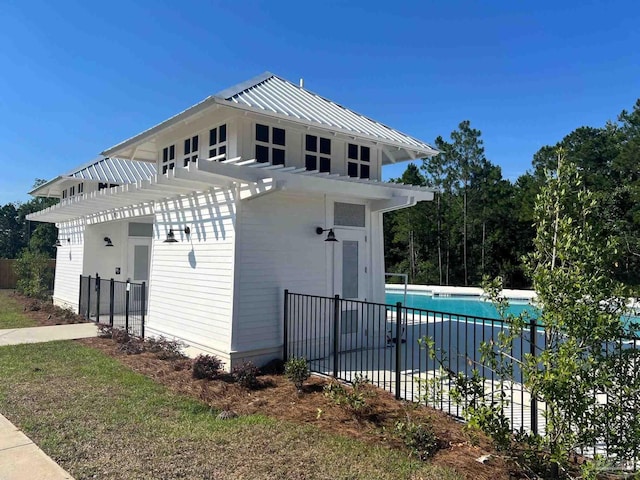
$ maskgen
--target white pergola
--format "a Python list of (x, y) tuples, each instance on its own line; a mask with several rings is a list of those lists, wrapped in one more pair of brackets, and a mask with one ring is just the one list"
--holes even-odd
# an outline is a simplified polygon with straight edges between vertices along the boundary
[(206, 191), (217, 188), (237, 188), (241, 199), (246, 199), (281, 190), (353, 196), (370, 200), (372, 211), (389, 211), (414, 205), (419, 201), (429, 201), (434, 199), (434, 190), (429, 188), (339, 175), (268, 163), (259, 163), (255, 159), (243, 160), (239, 157), (227, 160), (222, 155), (206, 159), (201, 159), (184, 167), (178, 166), (164, 174), (156, 174), (149, 179), (77, 196), (63, 200), (58, 204), (27, 216), (28, 220), (53, 223), (59, 223), (83, 217), (89, 217), (89, 223), (112, 220), (119, 216), (114, 213), (120, 210), (136, 211), (132, 215), (149, 215), (153, 213), (154, 202), (189, 194)]

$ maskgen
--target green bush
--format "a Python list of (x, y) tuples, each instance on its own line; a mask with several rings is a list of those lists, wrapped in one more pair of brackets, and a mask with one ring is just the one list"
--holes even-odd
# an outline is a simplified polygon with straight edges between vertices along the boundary
[(421, 460), (425, 461), (434, 455), (439, 450), (439, 443), (431, 425), (429, 424), (416, 424), (408, 418), (407, 422), (397, 422), (395, 426), (396, 433), (403, 441), (412, 454)]
[(23, 295), (35, 298), (45, 298), (48, 293), (52, 278), (52, 272), (49, 263), (49, 259), (44, 253), (38, 253), (25, 249), (19, 256), (14, 266), (14, 270), (18, 278), (16, 290)]
[(369, 382), (368, 378), (357, 374), (352, 384), (352, 388), (348, 389), (342, 384), (334, 380), (323, 388), (323, 392), (325, 396), (333, 401), (337, 405), (349, 411), (357, 416), (362, 416), (369, 412), (370, 405), (367, 399), (371, 394), (364, 389)]
[(298, 392), (301, 392), (305, 381), (310, 377), (310, 371), (308, 363), (306, 359), (302, 357), (298, 358), (295, 357), (288, 360), (285, 364), (285, 376), (293, 382)]

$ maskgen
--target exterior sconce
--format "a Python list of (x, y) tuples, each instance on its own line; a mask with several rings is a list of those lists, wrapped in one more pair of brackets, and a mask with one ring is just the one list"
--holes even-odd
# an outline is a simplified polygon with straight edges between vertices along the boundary
[[(179, 241), (175, 238), (175, 234), (171, 228), (167, 234), (167, 238), (162, 242), (165, 243), (176, 243)], [(188, 238), (190, 234), (190, 228), (187, 226), (182, 230), (185, 234)]]
[[(63, 245), (60, 240), (61, 239), (57, 239), (55, 245), (54, 243), (54, 247), (61, 247)], [(72, 239), (68, 238), (66, 239), (68, 244), (72, 241), (70, 240)]]
[(103, 239), (106, 243), (105, 247), (112, 247), (114, 246), (110, 237), (104, 237), (104, 239)]
[(334, 233), (333, 228), (328, 229), (324, 229), (321, 227), (316, 227), (316, 234), (321, 235), (325, 232), (328, 232), (327, 237), (324, 242), (339, 242), (336, 238)]

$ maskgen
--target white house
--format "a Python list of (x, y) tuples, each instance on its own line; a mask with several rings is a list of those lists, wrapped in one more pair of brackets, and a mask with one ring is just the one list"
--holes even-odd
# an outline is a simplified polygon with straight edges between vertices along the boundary
[[(430, 189), (380, 181), (382, 165), (431, 156), (437, 153), (430, 145), (352, 111), (273, 74), (266, 73), (208, 98), (171, 118), (101, 153), (105, 157), (33, 190), (32, 195), (60, 197), (61, 203), (29, 216), (31, 220), (57, 223), (62, 247), (58, 247), (54, 303), (78, 309), (79, 276), (98, 273), (103, 278), (148, 282), (147, 333), (179, 338), (196, 349), (223, 357), (229, 368), (241, 360), (252, 359), (258, 363), (279, 356), (282, 346), (282, 303), (284, 289), (322, 296), (340, 296), (382, 302), (384, 297), (383, 213), (434, 198)], [(338, 242), (325, 241), (331, 228)], [(173, 233), (177, 242), (164, 241)], [(108, 238), (116, 248), (105, 248)]]

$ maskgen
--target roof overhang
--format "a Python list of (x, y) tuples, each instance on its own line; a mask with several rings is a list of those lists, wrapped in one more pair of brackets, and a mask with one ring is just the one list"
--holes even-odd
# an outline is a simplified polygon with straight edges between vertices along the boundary
[(373, 211), (389, 211), (413, 205), (419, 201), (431, 201), (435, 195), (433, 189), (388, 182), (356, 178), (267, 163), (258, 163), (255, 159), (243, 161), (240, 157), (218, 163), (218, 156), (207, 160), (201, 159), (184, 167), (177, 167), (164, 175), (155, 175), (150, 179), (77, 196), (64, 200), (58, 204), (27, 216), (29, 220), (58, 223), (82, 217), (99, 215), (112, 210), (137, 205), (151, 205), (155, 202), (182, 195), (186, 195), (218, 188), (235, 188), (239, 199), (251, 199), (278, 190), (345, 196), (369, 200)]

